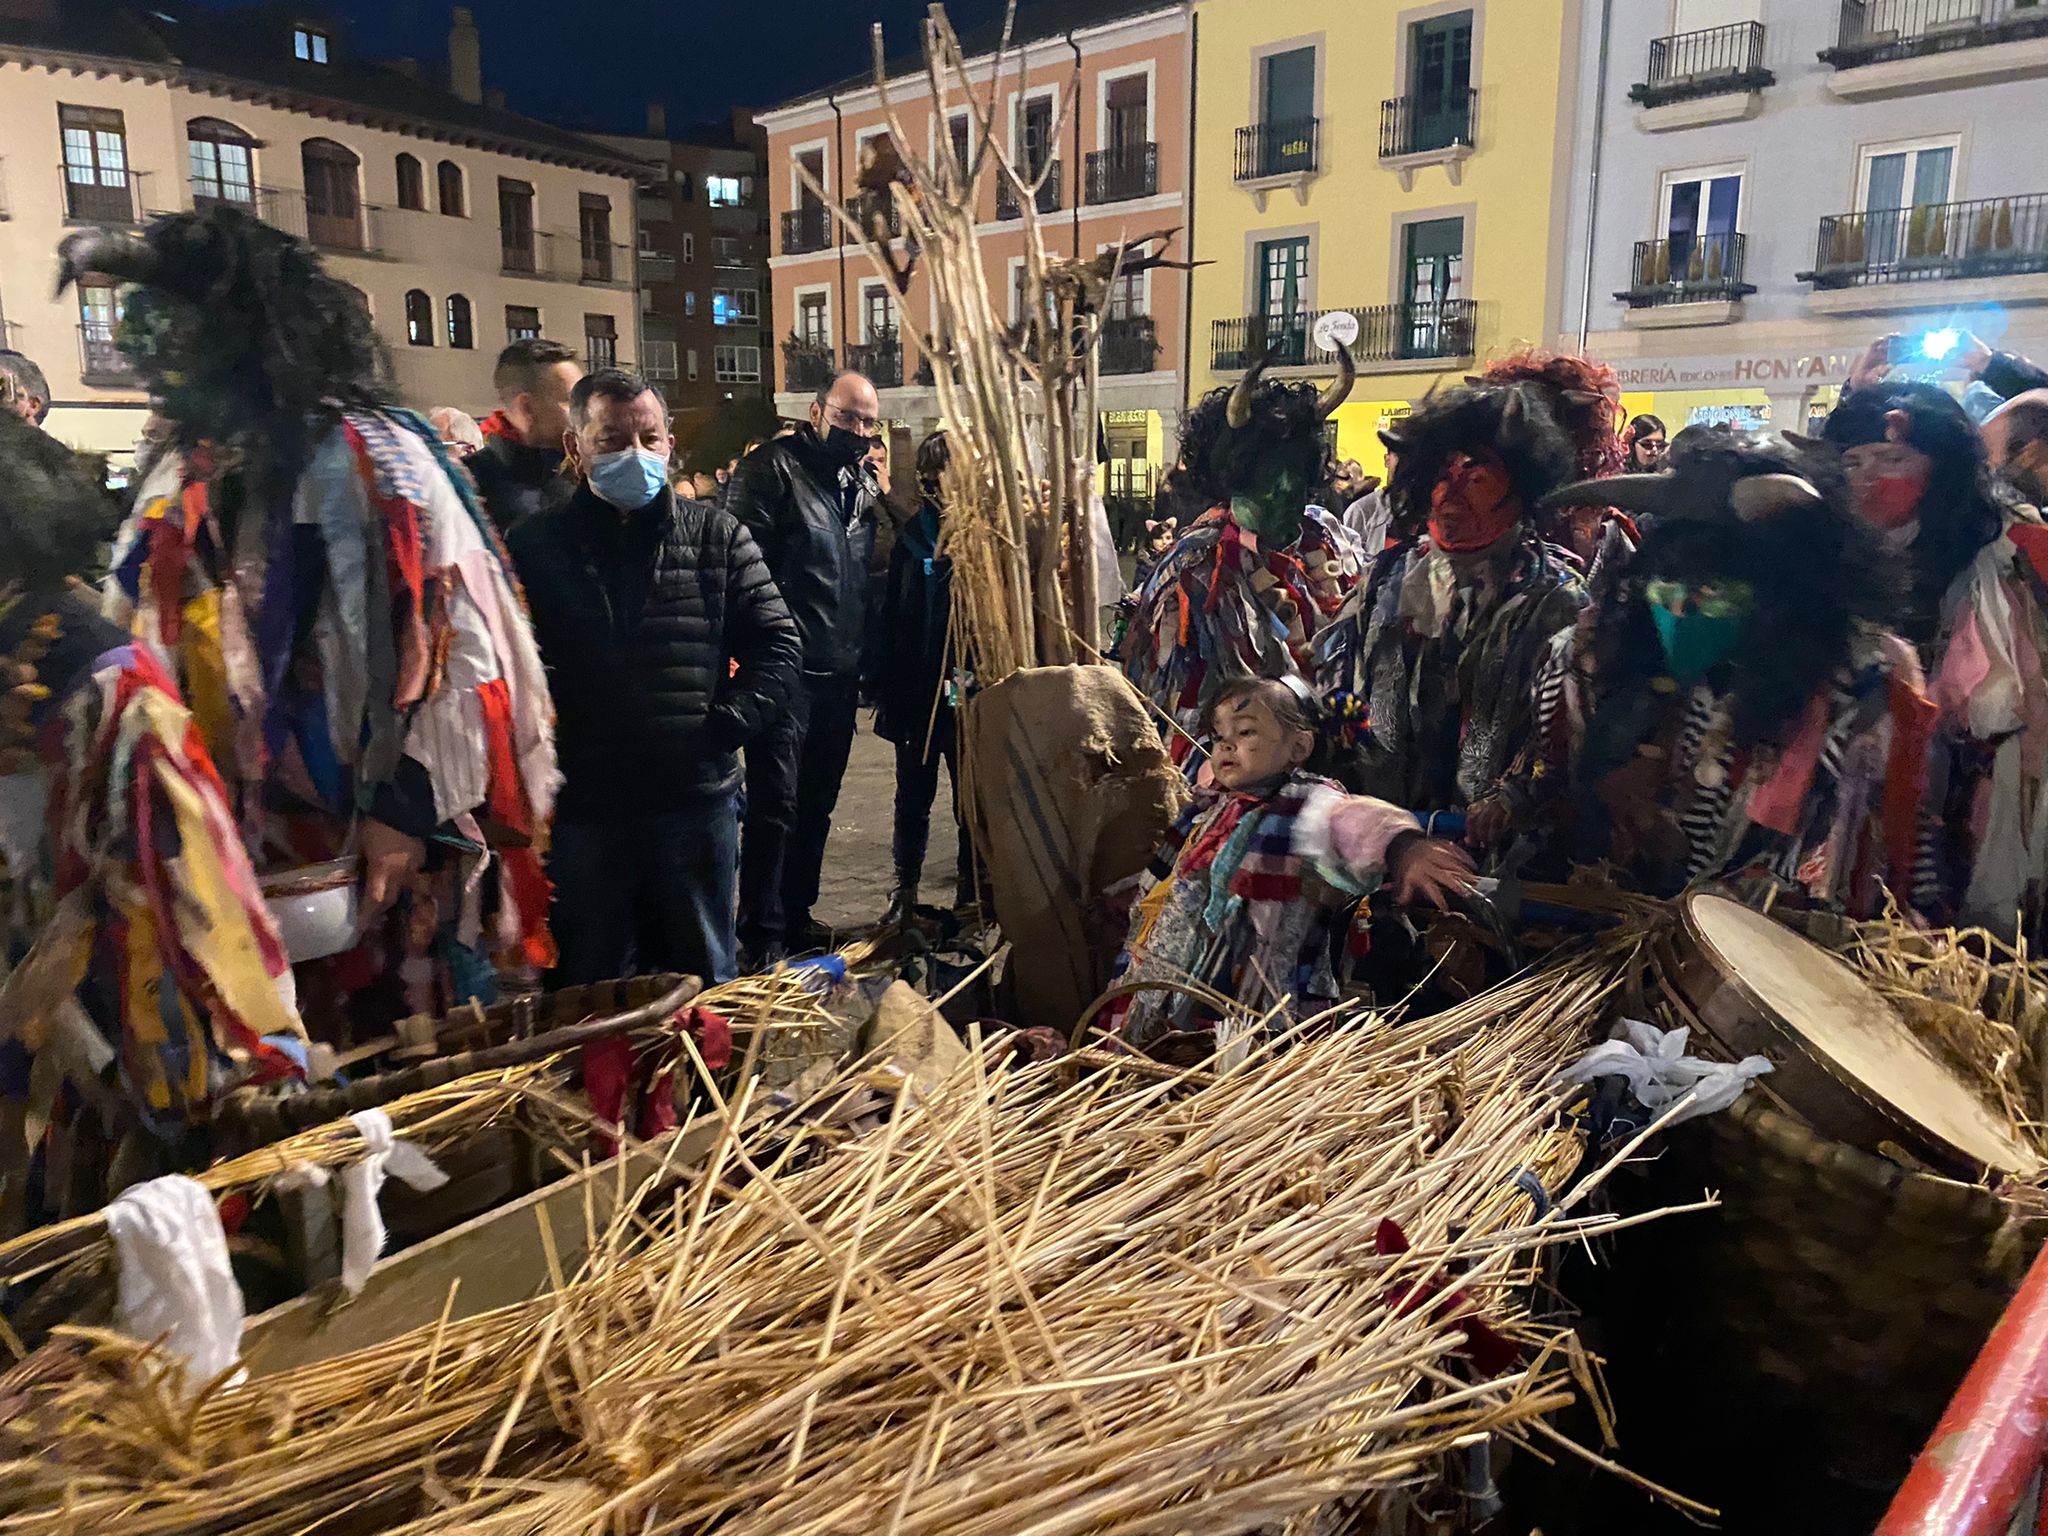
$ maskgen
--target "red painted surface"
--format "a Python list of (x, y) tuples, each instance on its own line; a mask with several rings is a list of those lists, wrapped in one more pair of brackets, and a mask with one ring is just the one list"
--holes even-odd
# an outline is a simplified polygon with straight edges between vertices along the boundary
[(2004, 1536), (2048, 1449), (2048, 1249), (2037, 1258), (1906, 1479), (1874, 1536)]

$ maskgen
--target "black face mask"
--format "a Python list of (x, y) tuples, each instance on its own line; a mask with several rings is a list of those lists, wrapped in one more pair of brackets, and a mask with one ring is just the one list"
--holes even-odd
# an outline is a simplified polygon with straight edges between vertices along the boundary
[(821, 438), (829, 456), (846, 467), (853, 467), (872, 449), (873, 439), (833, 424)]

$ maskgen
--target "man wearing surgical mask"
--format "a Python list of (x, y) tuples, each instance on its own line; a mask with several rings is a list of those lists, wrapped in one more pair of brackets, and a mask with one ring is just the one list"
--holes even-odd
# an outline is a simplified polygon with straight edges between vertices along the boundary
[(869, 608), (882, 583), (871, 580), (881, 491), (871, 458), (881, 438), (880, 408), (874, 386), (859, 373), (845, 372), (817, 392), (806, 425), (749, 453), (734, 470), (721, 504), (747, 525), (758, 542), (801, 634), (803, 676), (785, 719), (747, 751), (747, 811), (741, 869), (739, 933), (751, 966), (767, 966), (782, 956), (829, 948), (832, 936), (812, 919), (833, 813), (855, 733), (861, 663), (871, 630)]
[(578, 485), (566, 503), (523, 518), (508, 539), (550, 675), (563, 775), (547, 871), (556, 888), (552, 925), (561, 953), (553, 981), (571, 985), (641, 972), (681, 971), (715, 982), (736, 974), (733, 904), (738, 854), (739, 750), (780, 718), (798, 681), (799, 635), (753, 537), (737, 519), (706, 502), (678, 499), (669, 485), (670, 431), (664, 396), (637, 374), (605, 368), (575, 385), (563, 447)]

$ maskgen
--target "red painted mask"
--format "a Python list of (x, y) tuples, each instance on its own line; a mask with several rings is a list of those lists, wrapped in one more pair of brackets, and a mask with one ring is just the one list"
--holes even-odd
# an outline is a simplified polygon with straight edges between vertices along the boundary
[(1429, 532), (1435, 546), (1451, 552), (1468, 552), (1483, 549), (1503, 537), (1519, 520), (1520, 503), (1512, 497), (1509, 474), (1497, 455), (1483, 451), (1477, 454), (1458, 454), (1450, 460), (1432, 492)]

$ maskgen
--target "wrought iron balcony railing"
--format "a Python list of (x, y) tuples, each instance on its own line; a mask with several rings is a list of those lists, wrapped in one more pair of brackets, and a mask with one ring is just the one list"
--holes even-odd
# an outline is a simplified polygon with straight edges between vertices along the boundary
[(1842, 0), (1836, 45), (1820, 51), (1818, 58), (1838, 69), (2048, 36), (2048, 7), (2037, 0)]
[(784, 388), (789, 391), (814, 391), (828, 385), (837, 370), (835, 352), (829, 344), (803, 341), (793, 336), (783, 341), (784, 367)]
[(58, 171), (62, 185), (66, 220), (77, 223), (112, 224), (136, 224), (154, 210), (145, 191), (150, 174), (132, 169), (85, 168), (59, 164)]
[(1095, 205), (1153, 196), (1158, 192), (1158, 144), (1147, 142), (1140, 144), (1119, 145), (1089, 153), (1086, 158), (1086, 202)]
[(879, 212), (888, 234), (893, 238), (902, 234), (901, 212), (893, 197), (880, 194), (864, 193), (847, 200), (846, 210), (864, 230), (868, 227), (871, 210)]
[(1631, 88), (1630, 98), (1647, 107), (1725, 92), (1757, 90), (1772, 84), (1775, 77), (1764, 65), (1765, 29), (1761, 22), (1745, 22), (1651, 40), (1645, 79)]
[(1379, 157), (1386, 159), (1445, 150), (1457, 145), (1470, 146), (1475, 142), (1478, 91), (1474, 89), (1425, 97), (1400, 97), (1383, 100)]
[(784, 255), (810, 253), (826, 249), (834, 243), (833, 220), (828, 209), (823, 204), (810, 204), (781, 213), (781, 248)]
[(1153, 370), (1159, 347), (1155, 321), (1147, 315), (1107, 319), (1100, 329), (1099, 364), (1101, 373), (1123, 375), (1149, 372)]
[(1747, 237), (1739, 233), (1644, 240), (1635, 243), (1629, 288), (1615, 296), (1637, 308), (1739, 298), (1756, 290), (1743, 279)]
[(900, 339), (892, 335), (881, 335), (865, 343), (850, 345), (847, 350), (847, 367), (865, 376), (876, 389), (899, 387), (903, 384), (903, 351)]
[(1105, 464), (1105, 496), (1107, 500), (1136, 501), (1149, 505), (1156, 492), (1156, 470), (1148, 460), (1110, 459)]
[[(1359, 321), (1360, 335), (1350, 349), (1359, 363), (1466, 357), (1473, 355), (1477, 301), (1465, 299), (1408, 302), (1349, 310)], [(1259, 315), (1215, 321), (1212, 330), (1212, 367), (1219, 372), (1241, 371), (1263, 354), (1272, 366), (1301, 366), (1326, 360), (1320, 349), (1311, 350), (1310, 337), (1316, 321), (1331, 311), (1317, 310), (1272, 317)]]
[(1799, 277), (1825, 289), (1904, 282), (2048, 272), (2048, 194), (2033, 194), (1827, 216), (1819, 221), (1815, 268)]
[(130, 361), (119, 349), (115, 341), (115, 324), (103, 321), (86, 321), (79, 324), (81, 379), (89, 385), (127, 387), (136, 384), (136, 374)]
[[(1051, 162), (1033, 200), (1037, 213), (1046, 214), (1056, 212), (1061, 206), (1062, 163), (1056, 160)], [(1007, 220), (1022, 217), (1017, 189), (1006, 180), (997, 182), (996, 213), (998, 219)]]
[(365, 254), (378, 253), (386, 248), (383, 237), (386, 212), (381, 206), (364, 203), (349, 207), (336, 207), (310, 202), (303, 190), (288, 188), (264, 188), (262, 198), (262, 218), (273, 225), (326, 250)]
[(1236, 136), (1235, 181), (1244, 182), (1311, 174), (1320, 170), (1320, 119), (1314, 116), (1265, 122), (1239, 128)]

